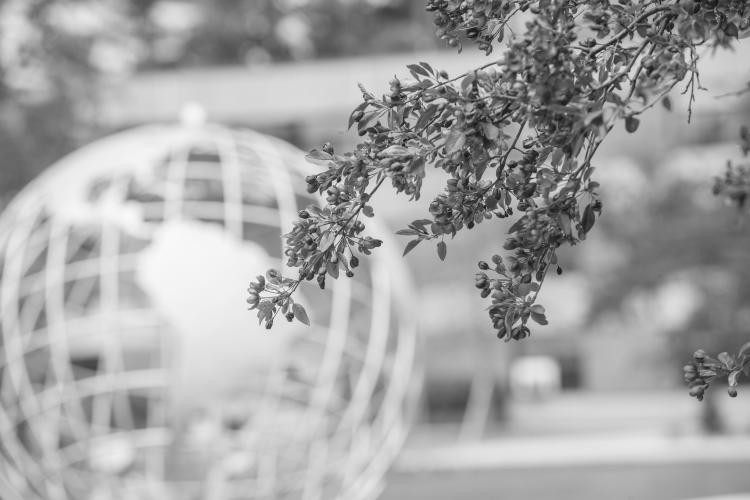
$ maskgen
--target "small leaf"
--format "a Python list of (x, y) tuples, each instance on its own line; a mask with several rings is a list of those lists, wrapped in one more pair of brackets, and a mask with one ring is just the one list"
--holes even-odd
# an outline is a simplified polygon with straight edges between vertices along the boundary
[(738, 38), (739, 34), (739, 31), (737, 25), (731, 22), (725, 26), (724, 31), (724, 32), (728, 37), (733, 38)]
[(532, 306), (531, 307), (530, 309), (532, 313), (542, 314), (541, 315), (545, 314), (545, 309), (542, 305), (538, 304), (536, 304)]
[(326, 269), (328, 274), (335, 279), (337, 279), (339, 275), (339, 272), (338, 263), (334, 263), (329, 261), (326, 264)]
[(541, 325), (547, 325), (548, 321), (543, 313), (539, 313), (532, 311), (530, 314), (531, 319), (537, 323)]
[(750, 342), (746, 342), (748, 343), (743, 344), (741, 348), (739, 349), (738, 356), (740, 357), (744, 355), (750, 355)]
[(442, 241), (437, 244), (437, 252), (439, 257), (441, 261), (444, 261), (446, 257), (447, 253), (447, 247), (446, 242)]
[(308, 326), (310, 325), (310, 321), (306, 312), (306, 311), (302, 305), (298, 303), (294, 303), (292, 311), (297, 319), (304, 324)]
[(419, 64), (427, 70), (430, 74), (434, 75), (435, 73), (434, 69), (426, 62), (420, 62)]
[(374, 211), (372, 206), (370, 205), (364, 205), (362, 208), (362, 213), (367, 217), (373, 217), (374, 215)]
[(418, 75), (426, 76), (430, 77), (430, 73), (425, 70), (422, 66), (415, 64), (410, 64), (406, 66), (415, 77)]
[(629, 116), (625, 118), (625, 126), (626, 130), (630, 133), (634, 133), (638, 128), (640, 121), (636, 118), (632, 116)]
[(445, 149), (447, 154), (449, 154), (459, 150), (464, 146), (466, 139), (464, 132), (458, 127), (451, 129), (445, 141)]
[(418, 239), (416, 239), (408, 242), (406, 246), (402, 255), (404, 256), (406, 255), (419, 244), (422, 240)]
[(589, 204), (585, 207), (583, 215), (581, 220), (582, 230), (584, 234), (589, 232), (589, 231), (593, 226), (595, 222), (595, 217), (593, 208), (591, 204)]
[(500, 133), (500, 129), (494, 125), (490, 123), (486, 122), (482, 122), (481, 127), (486, 138), (493, 140), (497, 139)]
[(558, 167), (561, 163), (564, 157), (564, 152), (562, 148), (556, 148), (553, 153), (550, 161), (553, 167)]
[(390, 156), (400, 156), (409, 154), (409, 150), (405, 147), (400, 145), (391, 145), (379, 153), (379, 156), (383, 157)]
[(364, 114), (362, 118), (358, 123), (358, 131), (363, 132), (375, 125), (378, 121), (380, 116), (378, 111), (372, 111)]
[(425, 226), (432, 224), (433, 221), (428, 219), (417, 219), (419, 220), (415, 220), (409, 225), (411, 226), (420, 228), (424, 229)]
[(417, 131), (422, 129), (428, 125), (438, 111), (438, 106), (434, 104), (430, 104), (420, 115), (414, 127)]
[(356, 122), (354, 118), (358, 113), (358, 112), (363, 111), (368, 105), (369, 104), (365, 101), (357, 106), (352, 112), (350, 115), (348, 124), (348, 128), (351, 129), (352, 125)]
[(741, 370), (734, 370), (729, 374), (728, 379), (728, 385), (731, 387), (736, 387), (738, 383), (738, 378), (741, 373), (742, 373)]
[(527, 283), (522, 283), (517, 286), (517, 291), (519, 296), (525, 296), (531, 293), (539, 291), (539, 287), (538, 283), (531, 281), (533, 282)]
[(403, 229), (396, 231), (396, 233), (394, 234), (401, 235), (414, 235), (418, 234), (415, 230), (411, 229)]
[(565, 236), (569, 236), (571, 233), (571, 224), (570, 217), (565, 213), (560, 213), (559, 218), (560, 222), (560, 226)]
[(326, 166), (333, 160), (333, 156), (321, 150), (313, 149), (308, 153), (305, 157), (308, 161), (317, 165)]
[(730, 369), (734, 366), (735, 362), (733, 357), (726, 352), (721, 352), (717, 357), (717, 358), (726, 368)]
[(520, 217), (517, 221), (512, 224), (507, 233), (510, 234), (519, 231), (527, 221), (527, 218), (524, 214), (524, 216)]

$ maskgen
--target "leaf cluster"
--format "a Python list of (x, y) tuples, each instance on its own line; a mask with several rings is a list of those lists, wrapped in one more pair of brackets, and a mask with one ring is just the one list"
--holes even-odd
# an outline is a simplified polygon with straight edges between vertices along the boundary
[[(374, 215), (369, 199), (386, 183), (396, 192), (418, 201), (427, 171), (445, 178), (444, 190), (430, 201), (427, 215), (397, 233), (409, 237), (404, 254), (425, 241), (436, 240), (438, 257), (446, 258), (447, 240), (488, 220), (514, 218), (503, 246), (506, 256), (493, 255), (492, 266), (482, 261), (475, 282), (482, 296), (489, 299), (488, 315), (498, 338), (519, 340), (530, 335), (528, 320), (546, 324), (544, 309), (535, 299), (549, 271), (561, 272), (555, 251), (564, 244), (574, 245), (585, 239), (604, 211), (594, 176), (594, 155), (611, 130), (620, 123), (630, 133), (638, 128), (641, 114), (659, 102), (669, 108), (668, 94), (679, 82), (686, 82), (682, 91), (692, 95), (698, 83), (698, 47), (726, 47), (750, 26), (750, 5), (736, 0), (646, 2), (590, 0), (429, 0), (426, 7), (434, 16), (438, 36), (459, 49), (471, 42), (488, 54), (505, 45), (505, 50), (482, 66), (453, 77), (423, 61), (407, 66), (409, 76), (392, 80), (386, 93), (378, 96), (362, 87), (362, 103), (353, 110), (348, 123), (363, 138), (353, 151), (338, 155), (329, 144), (307, 156), (324, 170), (307, 178), (308, 192), (322, 194), (326, 205), (305, 209), (286, 238), (287, 265), (298, 270), (298, 276), (279, 290), (265, 288), (272, 313), (286, 304), (300, 281), (316, 279), (322, 288), (327, 277), (337, 278), (340, 268), (350, 277), (360, 254), (369, 254), (381, 241), (365, 234), (364, 218)], [(511, 32), (510, 21), (523, 14), (524, 32)]]
[(730, 397), (736, 397), (738, 381), (741, 375), (750, 377), (750, 342), (746, 342), (735, 355), (724, 352), (717, 355), (715, 359), (702, 350), (696, 351), (693, 356), (693, 361), (683, 367), (685, 382), (690, 386), (690, 395), (696, 397), (699, 401), (703, 399), (705, 393), (716, 379), (726, 377), (728, 387), (727, 391)]

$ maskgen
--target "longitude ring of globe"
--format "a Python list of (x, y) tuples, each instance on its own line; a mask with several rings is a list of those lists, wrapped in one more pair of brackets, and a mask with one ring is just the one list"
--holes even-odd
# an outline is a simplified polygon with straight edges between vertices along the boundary
[(271, 267), (284, 269), (280, 234), (289, 230), (299, 208), (310, 204), (303, 178), (317, 167), (305, 163), (303, 153), (283, 141), (248, 130), (194, 123), (144, 126), (97, 141), (59, 161), (21, 192), (0, 217), (0, 497), (7, 499), (223, 499), (286, 498), (367, 499), (378, 495), (384, 474), (403, 441), (414, 408), (419, 376), (414, 322), (406, 310), (410, 285), (399, 256), (384, 247), (352, 279), (337, 279), (326, 293), (302, 293), (313, 323), (310, 328), (292, 322), (265, 332), (244, 307), (245, 289), (255, 275)]

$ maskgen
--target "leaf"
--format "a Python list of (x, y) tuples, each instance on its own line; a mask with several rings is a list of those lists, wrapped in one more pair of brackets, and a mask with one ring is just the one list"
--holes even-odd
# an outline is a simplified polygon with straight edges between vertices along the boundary
[(292, 311), (297, 319), (305, 325), (310, 326), (310, 321), (307, 314), (305, 308), (300, 304), (295, 302)]
[(469, 73), (462, 79), (461, 84), (461, 88), (464, 93), (467, 92), (468, 88), (473, 84), (476, 79), (475, 75), (473, 73)]
[(391, 145), (379, 153), (379, 156), (383, 157), (390, 156), (397, 156), (408, 155), (409, 151), (406, 147), (399, 145)]
[(513, 324), (514, 324), (516, 319), (515, 316), (515, 311), (512, 307), (508, 309), (504, 318), (504, 323), (505, 329), (508, 334), (508, 339), (511, 339), (510, 334), (512, 331)]
[(741, 370), (734, 370), (729, 374), (728, 379), (728, 385), (731, 387), (736, 387), (738, 383), (738, 378), (741, 373), (742, 373)]
[(565, 235), (568, 236), (571, 234), (571, 224), (570, 217), (565, 213), (560, 213), (559, 217), (560, 223), (560, 227)]
[(626, 130), (630, 133), (634, 133), (638, 128), (640, 121), (636, 118), (631, 115), (625, 118), (625, 126)]
[(537, 292), (539, 288), (538, 284), (533, 281), (529, 283), (522, 283), (518, 285), (517, 290), (519, 296), (525, 296), (533, 292)]
[(416, 239), (408, 242), (406, 246), (402, 255), (403, 256), (407, 255), (410, 251), (418, 245), (422, 240), (418, 239)]
[(430, 104), (420, 115), (415, 125), (415, 130), (420, 130), (427, 126), (433, 118), (437, 112), (439, 108), (436, 104)]
[(750, 342), (746, 342), (748, 343), (743, 344), (741, 348), (739, 349), (738, 356), (740, 357), (744, 355), (750, 355)]
[(327, 272), (332, 278), (337, 279), (339, 275), (339, 272), (338, 263), (334, 263), (330, 261), (329, 260), (326, 264), (326, 268)]
[(313, 149), (304, 157), (310, 162), (322, 166), (326, 166), (333, 160), (333, 156), (321, 150)]
[(365, 113), (358, 123), (358, 132), (364, 132), (368, 129), (375, 125), (379, 119), (379, 111), (372, 111)]
[(481, 122), (481, 128), (483, 129), (483, 133), (485, 137), (491, 140), (497, 139), (500, 133), (500, 129), (496, 126), (490, 123), (486, 122)]
[(459, 150), (464, 146), (466, 138), (462, 130), (457, 127), (451, 130), (445, 140), (445, 145), (446, 153), (449, 154)]
[(537, 323), (541, 325), (547, 325), (548, 321), (543, 313), (539, 313), (532, 311), (530, 314), (531, 319)]
[(446, 257), (447, 251), (447, 247), (446, 242), (442, 241), (437, 244), (437, 252), (439, 257), (441, 261), (444, 261)]
[(585, 207), (581, 221), (582, 228), (583, 234), (588, 233), (593, 226), (595, 222), (595, 217), (593, 208), (591, 204), (589, 204)]
[(374, 215), (374, 211), (372, 206), (370, 205), (364, 205), (362, 208), (362, 213), (367, 217), (373, 217)]
[(403, 229), (396, 231), (396, 233), (394, 234), (401, 235), (414, 235), (418, 234), (417, 231), (416, 231), (412, 229)]
[(507, 234), (510, 234), (519, 231), (527, 221), (527, 217), (525, 215), (520, 217), (517, 221), (513, 223), (509, 229), (508, 228)]
[(323, 251), (327, 250), (330, 246), (334, 244), (337, 234), (329, 229), (328, 230), (324, 230), (317, 244), (318, 248)]
[(543, 314), (541, 315), (545, 314), (545, 309), (542, 305), (538, 304), (534, 304), (530, 309), (532, 313)]
[(737, 25), (731, 22), (728, 22), (724, 29), (724, 32), (728, 37), (733, 38), (738, 38), (739, 34), (739, 31)]
[(428, 219), (417, 219), (419, 220), (415, 220), (409, 225), (411, 226), (419, 228), (424, 229), (425, 226), (432, 224), (433, 221)]
[(354, 118), (356, 114), (360, 111), (364, 111), (364, 109), (368, 106), (368, 102), (365, 101), (357, 106), (352, 112), (350, 115), (348, 123), (348, 129), (352, 129), (351, 128), (355, 121)]
[(556, 148), (553, 153), (550, 161), (553, 167), (558, 167), (561, 163), (564, 157), (564, 152), (562, 148)]
[(430, 77), (430, 73), (425, 70), (421, 65), (413, 64), (408, 64), (407, 67), (415, 78), (419, 75), (426, 76)]
[(431, 65), (426, 62), (420, 62), (419, 64), (423, 67), (424, 67), (426, 71), (427, 71), (432, 75), (436, 74), (435, 73), (434, 69), (431, 66)]
[(734, 366), (735, 362), (734, 363), (734, 358), (726, 352), (721, 352), (717, 357), (717, 358), (725, 367), (730, 369)]

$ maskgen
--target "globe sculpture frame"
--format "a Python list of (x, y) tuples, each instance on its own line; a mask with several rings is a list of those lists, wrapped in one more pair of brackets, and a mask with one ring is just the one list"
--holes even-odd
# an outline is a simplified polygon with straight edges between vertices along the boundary
[[(393, 245), (386, 245), (358, 271), (356, 279), (331, 281), (325, 295), (307, 293), (311, 327), (265, 332), (243, 305), (244, 286), (233, 304), (211, 280), (223, 257), (201, 249), (226, 237), (238, 248), (254, 245), (254, 255), (268, 256), (271, 264), (284, 271), (280, 234), (289, 230), (299, 208), (310, 201), (302, 177), (316, 170), (299, 150), (281, 140), (244, 129), (204, 125), (145, 125), (98, 141), (57, 162), (21, 192), (0, 217), (0, 497), (7, 500), (160, 499), (369, 499), (379, 495), (385, 473), (401, 446), (415, 410), (421, 377), (408, 275)], [(263, 258), (230, 273), (246, 283), (265, 268)], [(232, 322), (200, 311), (227, 304), (243, 314)], [(168, 229), (185, 237), (160, 252), (153, 250)], [(203, 360), (215, 346), (226, 355), (214, 363)], [(239, 324), (240, 336), (225, 335), (222, 326)], [(189, 259), (170, 274), (170, 265), (181, 258)]]

